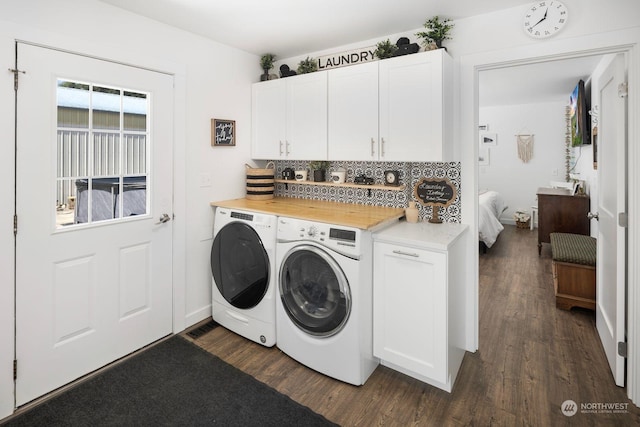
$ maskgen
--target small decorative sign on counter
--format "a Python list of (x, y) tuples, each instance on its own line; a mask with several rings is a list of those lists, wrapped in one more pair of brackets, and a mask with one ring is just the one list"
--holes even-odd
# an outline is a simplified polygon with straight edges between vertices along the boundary
[(211, 119), (211, 146), (235, 146), (235, 120)]
[(432, 217), (428, 222), (435, 223), (441, 223), (442, 221), (439, 217), (439, 207), (445, 208), (453, 203), (457, 196), (457, 189), (448, 178), (423, 178), (414, 186), (414, 195), (423, 206), (432, 206)]

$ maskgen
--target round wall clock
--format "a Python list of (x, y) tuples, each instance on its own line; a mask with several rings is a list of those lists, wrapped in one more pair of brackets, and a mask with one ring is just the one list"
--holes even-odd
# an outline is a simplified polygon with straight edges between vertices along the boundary
[(385, 185), (394, 186), (398, 186), (400, 185), (399, 180), (399, 171), (393, 170), (386, 170), (388, 171), (384, 171), (384, 183)]
[(533, 4), (526, 12), (523, 19), (523, 29), (528, 35), (534, 38), (545, 38), (550, 37), (556, 34), (566, 25), (568, 18), (568, 9), (562, 2), (553, 0), (554, 1), (540, 1)]

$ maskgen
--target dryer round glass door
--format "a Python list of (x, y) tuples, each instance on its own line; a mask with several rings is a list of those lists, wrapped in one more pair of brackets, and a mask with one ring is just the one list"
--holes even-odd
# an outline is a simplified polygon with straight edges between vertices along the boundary
[(284, 309), (291, 320), (297, 327), (311, 335), (324, 337), (334, 335), (344, 327), (351, 311), (351, 295), (347, 279), (337, 262), (326, 252), (321, 249), (311, 245), (299, 245), (291, 249), (285, 256), (281, 264), (279, 284), (280, 296)]
[(217, 288), (224, 299), (236, 308), (246, 309), (251, 308), (260, 303), (267, 291), (270, 277), (269, 258), (260, 238), (254, 229), (245, 223), (233, 222), (223, 227), (215, 236), (211, 252), (211, 270)]

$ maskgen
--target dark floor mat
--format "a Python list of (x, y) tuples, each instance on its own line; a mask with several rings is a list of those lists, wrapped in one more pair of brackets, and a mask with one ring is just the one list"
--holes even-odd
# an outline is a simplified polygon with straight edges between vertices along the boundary
[(335, 425), (306, 407), (301, 405), (179, 336), (175, 336), (158, 344), (51, 399), (7, 421), (6, 426), (212, 426), (326, 426)]

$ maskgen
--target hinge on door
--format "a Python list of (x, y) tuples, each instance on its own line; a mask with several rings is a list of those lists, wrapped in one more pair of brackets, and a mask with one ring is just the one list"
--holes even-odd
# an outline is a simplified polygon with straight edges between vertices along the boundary
[(627, 228), (628, 226), (628, 215), (626, 212), (622, 212), (618, 214), (618, 223), (620, 227)]
[(14, 214), (13, 223), (13, 227), (14, 237), (17, 236), (18, 226), (18, 219), (17, 214)]
[(17, 361), (15, 358), (13, 361), (13, 380), (15, 381), (17, 378)]
[(618, 85), (618, 96), (623, 98), (627, 96), (628, 94), (628, 84), (627, 82), (623, 82)]
[(26, 71), (24, 71), (16, 69), (7, 69), (14, 74), (14, 91), (17, 91), (18, 89), (18, 77), (19, 73), (26, 74)]
[(625, 358), (627, 357), (627, 343), (625, 342), (618, 342), (618, 355)]

